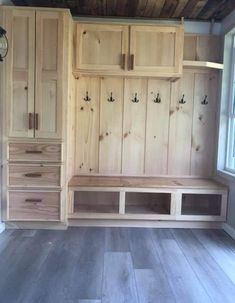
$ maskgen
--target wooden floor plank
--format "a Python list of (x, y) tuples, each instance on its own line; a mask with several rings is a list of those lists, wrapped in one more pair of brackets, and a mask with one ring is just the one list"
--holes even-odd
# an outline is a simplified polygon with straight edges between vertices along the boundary
[(105, 251), (121, 252), (126, 252), (130, 251), (128, 236), (128, 234), (126, 228), (118, 228), (113, 227), (115, 228), (106, 228), (105, 231)]
[(196, 230), (191, 232), (193, 232), (193, 233), (197, 238), (223, 270), (232, 281), (235, 285), (235, 253), (234, 248), (235, 246), (233, 242), (231, 246), (221, 241), (216, 232), (212, 230)]
[(104, 259), (104, 273), (103, 284), (102, 299), (102, 303), (122, 303), (126, 302), (131, 303), (140, 303), (137, 294), (136, 284), (134, 276), (134, 271), (130, 253), (114, 252), (106, 252)]
[(218, 302), (234, 303), (235, 293), (235, 286), (205, 248), (198, 240), (190, 230), (173, 230), (173, 235), (174, 235), (184, 254), (194, 271), (202, 283), (207, 292), (210, 296), (213, 302), (217, 303)]
[(189, 303), (194, 302), (201, 303), (201, 302), (205, 303), (212, 302), (202, 286), (203, 282), (201, 284), (196, 276), (193, 271), (186, 259), (183, 253), (174, 239), (169, 239), (169, 231), (166, 231), (166, 235), (164, 239), (164, 231), (161, 231), (160, 236), (158, 234), (158, 229), (152, 231), (152, 235), (155, 246), (155, 248), (166, 271), (168, 279), (175, 296), (177, 302), (185, 302)]

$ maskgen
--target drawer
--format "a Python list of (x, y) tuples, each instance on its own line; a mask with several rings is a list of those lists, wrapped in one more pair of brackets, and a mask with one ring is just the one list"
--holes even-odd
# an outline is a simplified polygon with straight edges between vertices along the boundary
[(46, 165), (41, 165), (37, 164), (33, 165), (9, 164), (9, 186), (32, 187), (60, 187), (60, 178), (61, 180), (60, 173), (60, 166)]
[(56, 221), (60, 220), (60, 192), (33, 192), (13, 191), (9, 191), (8, 196), (8, 205), (9, 209), (8, 220), (16, 220), (21, 221), (28, 220), (32, 221), (36, 220), (39, 221)]
[(61, 161), (61, 145), (59, 144), (48, 144), (28, 143), (10, 143), (9, 146), (9, 160), (12, 161), (45, 161), (56, 162)]

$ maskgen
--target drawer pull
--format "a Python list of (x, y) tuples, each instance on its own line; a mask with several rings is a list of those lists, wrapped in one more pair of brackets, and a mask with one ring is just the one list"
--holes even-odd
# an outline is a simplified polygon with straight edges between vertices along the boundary
[(32, 150), (26, 150), (25, 153), (28, 154), (42, 154), (42, 151)]
[(42, 174), (38, 173), (27, 173), (23, 176), (28, 177), (37, 178), (42, 176)]
[(25, 202), (30, 203), (38, 203), (42, 202), (42, 199), (25, 199)]

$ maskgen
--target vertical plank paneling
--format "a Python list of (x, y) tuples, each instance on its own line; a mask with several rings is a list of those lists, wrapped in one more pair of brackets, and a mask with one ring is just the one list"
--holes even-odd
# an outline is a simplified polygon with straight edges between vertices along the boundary
[[(147, 103), (146, 136), (145, 166), (145, 173), (149, 175), (156, 175), (167, 174), (167, 159), (168, 143), (169, 115), (170, 93), (170, 82), (162, 80), (148, 80), (148, 98)], [(155, 103), (157, 97), (160, 98), (160, 103)]]
[[(216, 117), (216, 96), (217, 78), (215, 74), (205, 73), (197, 73), (195, 76), (194, 109), (193, 122), (192, 145), (191, 168), (191, 174), (194, 175), (207, 176), (211, 176), (213, 171), (214, 157), (215, 149)], [(206, 101), (209, 104), (203, 104), (204, 99), (207, 95)]]
[[(88, 78), (84, 77), (77, 80), (76, 87), (77, 91), (76, 100), (76, 136), (75, 159), (75, 174), (98, 173), (98, 160), (99, 138), (99, 84), (100, 80), (97, 78)], [(83, 101), (86, 96), (86, 92), (91, 100), (89, 101)]]
[[(146, 120), (146, 102), (147, 84), (147, 80), (143, 79), (125, 79), (124, 100), (124, 110), (123, 133), (123, 148), (122, 173), (125, 174), (141, 175), (144, 171), (144, 161)], [(133, 102), (136, 93), (136, 99), (140, 102)]]
[[(184, 74), (182, 78), (176, 82), (172, 83), (171, 97), (170, 120), (169, 140), (168, 159), (168, 174), (173, 175), (190, 175), (191, 139), (192, 127), (193, 105), (193, 96), (194, 78), (194, 74), (189, 72)], [(179, 103), (183, 96), (186, 103), (182, 104)]]
[[(100, 105), (100, 119), (99, 150), (99, 173), (120, 174), (121, 172), (121, 164), (122, 142), (122, 125), (123, 103), (123, 79), (119, 78), (105, 78), (101, 80)], [(108, 101), (111, 97), (111, 93), (114, 101)]]

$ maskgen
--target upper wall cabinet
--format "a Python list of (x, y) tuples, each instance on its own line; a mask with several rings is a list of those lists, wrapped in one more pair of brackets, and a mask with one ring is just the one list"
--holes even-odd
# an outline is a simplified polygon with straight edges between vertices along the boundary
[(130, 69), (134, 71), (139, 72), (155, 73), (163, 76), (171, 74), (172, 75), (180, 75), (182, 72), (183, 46), (182, 47), (183, 39), (183, 30), (182, 26), (130, 26)]
[(75, 70), (102, 71), (119, 71), (125, 68), (125, 64), (126, 56), (128, 49), (128, 26), (115, 25), (91, 24), (82, 24), (76, 23), (76, 42), (75, 65)]
[(6, 92), (6, 113), (8, 117), (8, 127), (7, 132), (10, 137), (35, 138), (61, 138), (62, 118), (63, 82), (64, 52), (65, 37), (64, 32), (65, 16), (64, 12), (46, 10), (40, 11), (31, 10), (6, 8), (4, 11), (5, 21), (5, 26), (8, 34), (9, 42), (9, 53), (6, 59), (5, 70)]
[(181, 25), (171, 26), (165, 26), (151, 25), (147, 26), (141, 25), (136, 25), (130, 26), (126, 25), (104, 24), (75, 23), (75, 43), (74, 66), (74, 72), (82, 74), (116, 75), (131, 76), (180, 77), (182, 73), (183, 49), (183, 28)]

